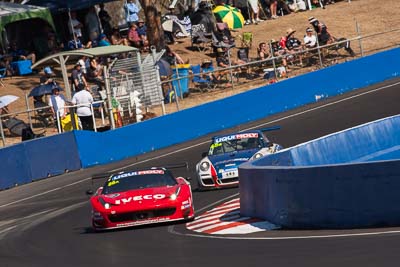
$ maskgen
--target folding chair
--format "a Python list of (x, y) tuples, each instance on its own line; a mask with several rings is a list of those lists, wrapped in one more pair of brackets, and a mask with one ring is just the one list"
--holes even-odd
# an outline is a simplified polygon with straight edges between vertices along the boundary
[(53, 126), (54, 124), (53, 114), (52, 114), (50, 106), (46, 105), (48, 104), (44, 102), (40, 99), (42, 97), (34, 97), (35, 119), (46, 127)]
[(212, 44), (211, 34), (208, 34), (202, 31), (198, 31), (196, 32), (192, 32), (191, 35), (191, 45), (192, 49), (195, 48), (200, 52), (204, 52), (210, 49), (211, 49), (211, 42)]
[(202, 77), (201, 66), (200, 64), (191, 66), (192, 71), (194, 76), (193, 77), (192, 82), (199, 87), (199, 89), (203, 92), (204, 89), (213, 89), (214, 87), (213, 81), (209, 78), (204, 78)]

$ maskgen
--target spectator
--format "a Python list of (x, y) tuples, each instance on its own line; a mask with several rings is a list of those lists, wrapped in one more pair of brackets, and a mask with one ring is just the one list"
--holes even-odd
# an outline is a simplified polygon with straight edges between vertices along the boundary
[(14, 71), (10, 64), (10, 63), (12, 60), (12, 56), (8, 55), (0, 55), (0, 68), (1, 68), (5, 69), (6, 73), (5, 72), (6, 76), (12, 76), (14, 73)]
[(84, 88), (88, 89), (88, 85), (86, 80), (81, 70), (81, 65), (77, 62), (75, 65), (71, 75), (72, 83), (74, 92), (75, 90), (76, 92), (79, 88), (84, 89)]
[(26, 50), (18, 48), (16, 42), (12, 42), (8, 53), (12, 57), (12, 61), (28, 60), (32, 60), (31, 61), (33, 65), (36, 61), (36, 57), (35, 53), (26, 51)]
[(270, 2), (270, 9), (271, 17), (272, 19), (276, 19), (278, 18), (277, 13), (278, 1), (276, 0), (272, 0), (268, 1)]
[(127, 0), (126, 4), (124, 6), (125, 11), (126, 15), (126, 20), (128, 24), (135, 23), (139, 20), (139, 12), (140, 10), (137, 3), (133, 3), (133, 0)]
[(98, 14), (103, 31), (103, 33), (109, 36), (112, 34), (112, 28), (110, 23), (111, 19), (111, 17), (108, 13), (104, 8), (104, 4), (102, 2), (100, 5), (99, 3), (100, 10)]
[[(223, 68), (227, 68), (231, 66), (239, 66), (245, 64), (246, 64), (246, 62), (240, 59), (234, 59), (230, 58), (228, 53), (230, 53), (229, 48), (225, 47), (226, 48), (219, 48), (218, 51), (216, 60), (218, 67)], [(229, 69), (218, 73), (219, 77), (216, 79), (220, 80), (221, 77), (229, 73)], [(250, 72), (249, 74), (250, 69), (246, 67), (246, 78), (250, 78)], [(235, 69), (235, 72), (242, 71), (242, 69), (238, 68), (239, 69)], [(231, 85), (227, 85), (228, 88)]]
[(266, 43), (265, 42), (261, 42), (260, 44), (259, 42), (258, 52), (257, 50), (258, 55), (258, 59), (260, 60), (264, 60), (271, 57), (270, 56), (269, 50)]
[(315, 48), (317, 45), (317, 39), (315, 35), (314, 33), (313, 35), (313, 29), (312, 29), (309, 27), (307, 27), (306, 31), (306, 35), (304, 37), (304, 44), (306, 48)]
[(279, 11), (281, 15), (281, 16), (291, 14), (291, 11), (288, 5), (285, 0), (278, 0), (277, 3), (277, 8)]
[(57, 86), (52, 89), (52, 94), (49, 99), (48, 104), (51, 108), (51, 111), (53, 115), (53, 118), (57, 120), (59, 118), (64, 119), (67, 114), (66, 102), (65, 98), (61, 93), (60, 95), (60, 90)]
[(109, 40), (108, 40), (106, 35), (104, 34), (100, 34), (99, 39), (98, 45), (99, 47), (104, 46), (110, 46), (111, 44)]
[(302, 55), (297, 53), (302, 51), (302, 45), (301, 41), (297, 38), (295, 37), (295, 33), (296, 31), (290, 28), (289, 28), (286, 33), (287, 33), (286, 37), (286, 41), (285, 46), (288, 52), (291, 56), (290, 58), (298, 57), (300, 66), (302, 66)]
[(282, 61), (282, 64), (286, 69), (288, 72), (288, 68), (286, 58), (287, 52), (285, 48), (281, 46), (279, 42), (273, 39), (270, 42), (272, 52), (273, 52), (274, 57), (280, 57)]
[(90, 61), (90, 66), (88, 70), (88, 80), (95, 83), (98, 87), (99, 89), (97, 90), (102, 90), (104, 84), (103, 73), (103, 66), (98, 62), (98, 58), (92, 58)]
[(311, 17), (308, 19), (310, 24), (313, 26), (314, 30), (317, 34), (318, 41), (319, 45), (324, 45), (329, 44), (334, 42), (334, 41), (328, 30), (326, 25), (315, 18), (313, 17)]
[(70, 34), (75, 38), (81, 38), (82, 36), (82, 32), (83, 24), (77, 19), (77, 15), (76, 12), (71, 12), (71, 17), (68, 22), (68, 26)]
[(121, 36), (118, 28), (114, 28), (110, 40), (111, 38), (111, 44), (114, 45), (123, 45), (128, 46), (129, 44), (128, 40), (126, 38), (122, 38)]
[(343, 48), (348, 52), (350, 56), (354, 57), (355, 53), (350, 46), (350, 41), (349, 41), (345, 38), (340, 38), (338, 39), (333, 36), (329, 33), (326, 25), (313, 17), (310, 17), (309, 20), (310, 24), (314, 27), (314, 29), (317, 34), (318, 41), (319, 45), (323, 45), (330, 44), (337, 42), (341, 42), (337, 47), (337, 49), (342, 48)]
[(201, 70), (204, 74), (203, 78), (214, 83), (218, 83), (218, 81), (217, 77), (216, 77), (214, 72), (214, 68), (212, 64), (212, 61), (208, 59), (204, 59), (201, 65)]
[(73, 105), (77, 105), (77, 109), (76, 113), (79, 118), (83, 130), (88, 130), (93, 131), (94, 127), (92, 115), (91, 103), (93, 102), (93, 98), (90, 92), (81, 87), (78, 87), (78, 91), (74, 94), (71, 101)]
[(234, 6), (238, 8), (243, 16), (245, 21), (245, 25), (247, 25), (251, 24), (251, 21), (249, 15), (248, 0), (235, 0)]
[(144, 50), (147, 51), (148, 51), (148, 48), (149, 44), (147, 38), (147, 28), (143, 20), (141, 19), (140, 19), (137, 24), (137, 31), (143, 45)]
[(43, 85), (48, 84), (55, 83), (55, 82), (53, 78), (54, 77), (54, 73), (51, 68), (47, 66), (43, 69), (43, 73), (40, 77), (40, 84)]
[(184, 64), (184, 62), (182, 58), (168, 46), (166, 46), (166, 51), (163, 57), (170, 65), (183, 64)]
[(77, 65), (78, 63), (81, 67), (81, 70), (85, 77), (87, 77), (89, 66), (90, 68), (90, 61), (88, 57), (87, 56), (83, 56), (78, 60)]
[(98, 18), (96, 12), (94, 5), (93, 7), (91, 7), (85, 17), (85, 22), (86, 30), (89, 34), (89, 37), (90, 41), (95, 42), (96, 42), (100, 34), (100, 26)]
[(128, 41), (129, 41), (131, 46), (133, 46), (137, 48), (139, 48), (143, 47), (143, 43), (137, 31), (137, 25), (133, 23), (130, 26), (128, 33)]
[(47, 39), (48, 55), (51, 55), (57, 53), (61, 51), (61, 44), (57, 41), (55, 33), (49, 31)]
[(71, 40), (68, 43), (68, 49), (71, 50), (78, 50), (83, 49), (85, 48), (81, 41), (81, 38), (77, 37), (71, 36)]
[(103, 74), (102, 76), (103, 66), (98, 62), (98, 58), (95, 57), (90, 60), (89, 75), (92, 78), (103, 80)]
[(252, 7), (249, 8), (250, 12), (251, 22), (255, 24), (257, 24), (262, 21), (264, 21), (259, 18), (259, 11), (260, 11), (258, 6), (258, 4), (256, 8)]

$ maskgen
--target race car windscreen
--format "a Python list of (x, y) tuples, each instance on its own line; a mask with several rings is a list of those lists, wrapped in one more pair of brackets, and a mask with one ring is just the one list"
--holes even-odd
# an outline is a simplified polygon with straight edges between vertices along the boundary
[(252, 137), (250, 138), (243, 138), (227, 140), (227, 139), (218, 138), (211, 144), (208, 155), (218, 155), (231, 152), (252, 149), (261, 148), (261, 146), (260, 141), (258, 137)]
[(105, 184), (103, 188), (103, 194), (109, 194), (127, 191), (147, 188), (160, 187), (171, 186), (175, 186), (177, 183), (170, 173), (166, 172), (159, 174), (136, 174), (139, 172), (131, 172), (112, 176)]

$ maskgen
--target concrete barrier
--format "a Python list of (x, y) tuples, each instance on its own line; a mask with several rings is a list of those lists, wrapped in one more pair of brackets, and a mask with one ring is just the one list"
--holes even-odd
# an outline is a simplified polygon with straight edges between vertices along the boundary
[[(318, 71), (282, 81), (276, 84), (268, 85), (223, 99), (143, 122), (123, 127), (114, 131), (98, 133), (79, 131), (73, 131), (74, 138), (67, 138), (62, 144), (75, 150), (72, 154), (75, 163), (75, 155), (79, 155), (80, 166), (84, 168), (100, 164), (104, 164), (169, 146), (197, 138), (203, 135), (269, 116), (314, 102), (321, 98), (338, 95), (359, 88), (399, 76), (400, 72), (400, 62), (396, 59), (400, 58), (400, 48), (387, 51), (334, 66)], [(41, 179), (44, 172), (39, 171), (33, 173), (29, 170), (20, 168), (13, 163), (0, 164), (0, 173), (6, 173), (3, 179), (7, 180), (7, 184), (13, 184), (16, 176), (29, 180)], [(40, 152), (44, 155), (53, 153), (54, 142), (50, 140), (58, 137), (46, 137)], [(16, 145), (5, 149), (0, 149), (0, 158), (7, 158), (9, 153), (13, 154), (22, 148)], [(69, 169), (68, 161), (62, 160), (66, 166), (58, 166), (56, 171)], [(24, 150), (27, 159), (35, 158), (34, 152)], [(47, 170), (49, 166), (46, 162), (39, 162), (43, 165), (36, 167)], [(8, 176), (11, 172), (16, 174)]]
[(75, 140), (74, 132), (69, 132), (47, 138), (41, 138), (23, 142), (16, 145), (4, 148), (0, 150), (0, 189), (4, 189), (23, 184), (47, 177), (61, 174), (67, 171), (79, 170), (81, 167), (78, 151)]
[(242, 216), (259, 217), (286, 228), (354, 228), (378, 226), (400, 226), (400, 207), (394, 204), (400, 201), (400, 133), (400, 116), (393, 116), (336, 133), (287, 149), (275, 154), (241, 165), (239, 169), (241, 205), (240, 211)]

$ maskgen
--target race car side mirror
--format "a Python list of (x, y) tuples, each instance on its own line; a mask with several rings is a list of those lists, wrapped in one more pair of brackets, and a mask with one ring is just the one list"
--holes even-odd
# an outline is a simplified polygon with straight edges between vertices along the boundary
[(93, 195), (94, 194), (93, 190), (89, 189), (86, 191), (86, 195)]
[(208, 152), (204, 152), (201, 154), (202, 158), (206, 157), (208, 154)]

